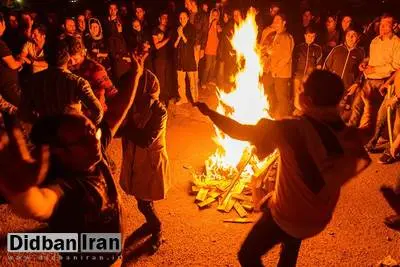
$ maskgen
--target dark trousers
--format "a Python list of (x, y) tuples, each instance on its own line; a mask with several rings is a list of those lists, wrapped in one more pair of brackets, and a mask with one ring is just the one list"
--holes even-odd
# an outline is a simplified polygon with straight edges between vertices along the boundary
[(152, 234), (156, 234), (160, 232), (161, 230), (161, 222), (158, 217), (155, 210), (154, 206), (153, 201), (150, 201), (137, 199), (138, 207), (139, 211), (144, 215), (147, 223)]
[(154, 67), (155, 73), (159, 81), (160, 85), (160, 100), (164, 102), (168, 101), (169, 99), (170, 94), (169, 89), (167, 82), (168, 72), (168, 60), (164, 59), (155, 59), (154, 62)]
[(263, 83), (265, 92), (269, 100), (271, 114), (277, 119), (285, 117), (290, 115), (292, 110), (291, 95), (291, 91), (289, 85), (289, 78), (275, 78), (269, 73), (264, 73), (263, 78)]
[(201, 85), (204, 86), (212, 79), (215, 72), (216, 66), (216, 56), (210, 55), (205, 55), (205, 64), (203, 73), (201, 81)]
[(283, 267), (287, 267), (296, 266), (297, 258), (301, 244), (301, 240), (293, 237), (284, 232), (275, 222), (273, 219), (269, 209), (263, 213), (263, 214), (259, 221), (255, 224), (242, 245), (238, 255), (241, 266), (246, 267), (252, 267), (263, 266), (261, 260), (261, 256), (266, 253), (276, 245), (281, 243), (281, 251), (278, 266)]

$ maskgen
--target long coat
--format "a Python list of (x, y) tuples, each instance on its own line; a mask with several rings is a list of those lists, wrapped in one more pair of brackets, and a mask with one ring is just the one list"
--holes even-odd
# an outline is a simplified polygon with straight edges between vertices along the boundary
[[(122, 189), (128, 194), (133, 195), (138, 199), (151, 201), (164, 199), (171, 184), (169, 172), (169, 162), (166, 147), (166, 135), (167, 113), (165, 108), (154, 96), (159, 89), (159, 84), (157, 79), (151, 72), (147, 71), (143, 74), (143, 79), (139, 85), (143, 91), (144, 98), (137, 99), (143, 102), (147, 95), (150, 99), (147, 106), (139, 112), (135, 105), (131, 110), (127, 122), (122, 133), (123, 158), (121, 171), (120, 182)], [(152, 99), (149, 92), (154, 94)]]

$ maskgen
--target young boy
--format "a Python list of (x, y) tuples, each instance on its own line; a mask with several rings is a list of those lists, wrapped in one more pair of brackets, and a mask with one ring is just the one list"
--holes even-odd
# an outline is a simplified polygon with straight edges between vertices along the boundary
[(296, 46), (294, 53), (294, 57), (293, 61), (294, 67), (294, 89), (295, 95), (298, 95), (301, 90), (301, 86), (311, 72), (315, 69), (320, 69), (322, 62), (322, 47), (315, 43), (316, 35), (316, 30), (312, 27), (307, 27), (304, 36), (305, 42), (300, 44)]

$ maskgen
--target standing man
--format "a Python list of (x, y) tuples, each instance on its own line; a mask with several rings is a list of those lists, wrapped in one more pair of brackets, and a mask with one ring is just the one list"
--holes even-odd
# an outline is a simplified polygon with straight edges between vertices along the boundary
[(289, 86), (289, 82), (292, 74), (292, 52), (294, 48), (294, 41), (291, 35), (286, 30), (287, 21), (285, 14), (279, 14), (274, 17), (273, 24), (265, 29), (263, 32), (261, 40), (261, 55), (264, 67), (264, 72), (263, 79), (264, 89), (270, 101), (271, 107), (271, 112), (275, 118), (282, 118), (290, 114), (292, 104), (290, 100), (291, 98), (291, 91)]
[(177, 30), (178, 36), (175, 42), (174, 46), (177, 50), (177, 65), (178, 85), (178, 89), (180, 100), (175, 104), (180, 105), (188, 102), (186, 95), (186, 74), (189, 78), (190, 89), (191, 95), (193, 102), (197, 102), (198, 96), (197, 72), (197, 67), (195, 59), (195, 53), (194, 49), (196, 34), (194, 26), (189, 23), (189, 16), (187, 11), (181, 12), (179, 17), (180, 25)]
[(373, 127), (373, 118), (375, 118), (378, 110), (383, 100), (383, 97), (378, 90), (384, 85), (386, 80), (391, 77), (392, 73), (399, 69), (400, 69), (400, 38), (393, 33), (394, 17), (390, 15), (383, 15), (380, 21), (379, 32), (379, 36), (373, 39), (370, 46), (370, 55), (369, 60), (360, 65), (360, 71), (363, 72), (366, 79), (363, 86), (362, 91), (355, 100), (353, 106), (353, 111), (348, 124), (355, 127), (369, 128)]
[(278, 266), (292, 267), (296, 265), (298, 254), (302, 240), (312, 237), (323, 231), (331, 219), (340, 194), (341, 185), (346, 181), (357, 175), (369, 165), (370, 159), (363, 148), (358, 134), (355, 129), (347, 128), (342, 121), (336, 108), (344, 91), (343, 83), (337, 75), (324, 71), (317, 71), (312, 73), (304, 85), (304, 90), (300, 95), (295, 103), (301, 115), (297, 117), (280, 120), (261, 119), (257, 125), (243, 125), (210, 109), (203, 103), (197, 104), (201, 112), (210, 118), (216, 126), (234, 139), (248, 141), (254, 145), (259, 158), (264, 158), (278, 148), (280, 155), (279, 168), (275, 190), (266, 196), (264, 203), (265, 210), (260, 220), (256, 223), (244, 242), (239, 253), (240, 265), (253, 267), (262, 266), (261, 256), (278, 244), (283, 245)]

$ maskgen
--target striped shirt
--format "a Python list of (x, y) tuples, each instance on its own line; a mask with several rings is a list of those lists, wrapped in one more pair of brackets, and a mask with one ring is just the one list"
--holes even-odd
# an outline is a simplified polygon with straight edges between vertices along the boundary
[(23, 117), (28, 116), (33, 113), (37, 116), (57, 115), (71, 111), (82, 112), (82, 104), (85, 108), (85, 114), (96, 124), (100, 123), (103, 116), (103, 111), (100, 103), (94, 94), (88, 81), (66, 70), (54, 68), (50, 68), (41, 72), (34, 74), (30, 82), (30, 86), (23, 90), (20, 108)]

